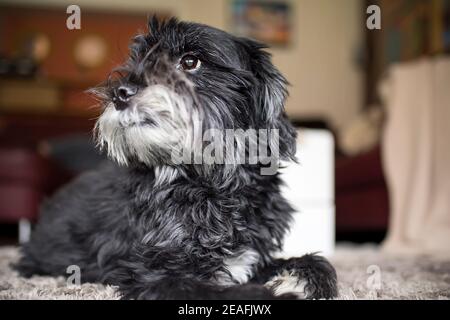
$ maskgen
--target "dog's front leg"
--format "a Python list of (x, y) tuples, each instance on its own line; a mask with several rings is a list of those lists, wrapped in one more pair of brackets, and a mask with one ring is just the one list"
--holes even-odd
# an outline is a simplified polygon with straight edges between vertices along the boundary
[(223, 286), (214, 281), (205, 272), (201, 277), (197, 271), (199, 266), (191, 265), (189, 259), (183, 259), (181, 255), (174, 252), (158, 253), (150, 248), (147, 248), (118, 261), (117, 266), (106, 275), (102, 280), (106, 283), (118, 286), (123, 299), (156, 300), (211, 300), (222, 300), (237, 299), (241, 300), (266, 299), (293, 299), (294, 295), (284, 295), (276, 296), (266, 287), (260, 284), (251, 283), (239, 285)]
[(269, 289), (262, 285), (256, 284), (247, 284), (225, 287), (209, 282), (187, 277), (170, 277), (169, 276), (153, 281), (127, 283), (119, 286), (122, 295), (122, 299), (156, 300), (260, 300), (283, 299), (294, 299), (295, 295), (289, 294), (275, 296)]
[(335, 268), (324, 258), (315, 254), (308, 254), (299, 258), (281, 259), (277, 259), (258, 271), (252, 281), (263, 284), (273, 292), (276, 296), (293, 292), (299, 299), (322, 299), (320, 298), (330, 299), (336, 297), (338, 293), (337, 286), (337, 278)]

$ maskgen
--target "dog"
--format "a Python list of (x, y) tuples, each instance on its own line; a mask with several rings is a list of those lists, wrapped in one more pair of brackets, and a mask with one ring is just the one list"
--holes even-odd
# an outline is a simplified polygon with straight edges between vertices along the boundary
[[(124, 299), (303, 299), (333, 298), (337, 296), (336, 271), (326, 259), (316, 254), (283, 260), (273, 258), (273, 254), (281, 249), (284, 235), (288, 229), (293, 210), (280, 193), (281, 180), (278, 174), (262, 174), (261, 169), (267, 168), (267, 158), (276, 155), (278, 161), (295, 160), (296, 134), (284, 111), (288, 82), (272, 63), (265, 46), (253, 40), (238, 37), (205, 25), (171, 19), (163, 20), (153, 17), (148, 21), (148, 33), (138, 35), (132, 40), (128, 60), (113, 72), (105, 83), (94, 90), (104, 109), (97, 121), (95, 131), (99, 145), (115, 162), (84, 174), (58, 192), (52, 199), (44, 203), (41, 216), (15, 267), (23, 276), (42, 275), (65, 276), (68, 266), (76, 265), (81, 269), (81, 282), (98, 282), (117, 286)], [(223, 132), (228, 129), (251, 130), (260, 138), (262, 130), (277, 130), (264, 145), (267, 155), (250, 163), (236, 161), (250, 154), (249, 146), (233, 141), (228, 144), (219, 138), (212, 156), (230, 149), (235, 161), (231, 163), (209, 163), (190, 159), (199, 145), (204, 148), (206, 142), (197, 137), (208, 130)]]

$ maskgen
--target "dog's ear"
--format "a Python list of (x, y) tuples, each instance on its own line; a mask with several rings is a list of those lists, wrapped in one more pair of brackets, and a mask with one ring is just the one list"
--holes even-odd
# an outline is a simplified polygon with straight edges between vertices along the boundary
[[(237, 43), (244, 49), (247, 56), (247, 63), (254, 76), (256, 88), (253, 99), (257, 105), (257, 110), (260, 114), (260, 127), (270, 129), (279, 129), (279, 155), (282, 160), (295, 160), (296, 146), (296, 131), (289, 120), (284, 109), (285, 102), (288, 96), (287, 88), (288, 84), (287, 80), (271, 62), (271, 54), (264, 50), (268, 47), (258, 42), (244, 38), (237, 38)], [(274, 148), (276, 142), (270, 143)]]

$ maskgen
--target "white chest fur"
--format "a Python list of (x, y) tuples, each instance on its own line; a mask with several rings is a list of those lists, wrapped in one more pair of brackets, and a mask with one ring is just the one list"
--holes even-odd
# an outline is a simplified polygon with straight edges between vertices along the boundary
[(224, 260), (225, 267), (228, 273), (222, 272), (218, 272), (215, 277), (215, 279), (219, 284), (224, 285), (241, 284), (245, 283), (249, 281), (253, 275), (257, 264), (260, 258), (259, 254), (253, 250), (247, 250), (237, 255)]

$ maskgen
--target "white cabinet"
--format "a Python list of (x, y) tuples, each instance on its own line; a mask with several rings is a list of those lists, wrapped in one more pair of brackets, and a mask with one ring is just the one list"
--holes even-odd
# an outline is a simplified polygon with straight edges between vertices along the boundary
[(286, 236), (283, 251), (277, 256), (286, 257), (299, 256), (305, 253), (318, 252), (326, 256), (330, 255), (334, 252), (335, 242), (334, 160), (334, 140), (332, 134), (326, 130), (300, 129), (298, 133), (297, 148), (297, 158), (300, 163), (282, 163), (288, 167), (281, 169), (281, 176), (286, 185), (282, 188), (283, 194), (294, 208), (296, 210), (289, 234)]

